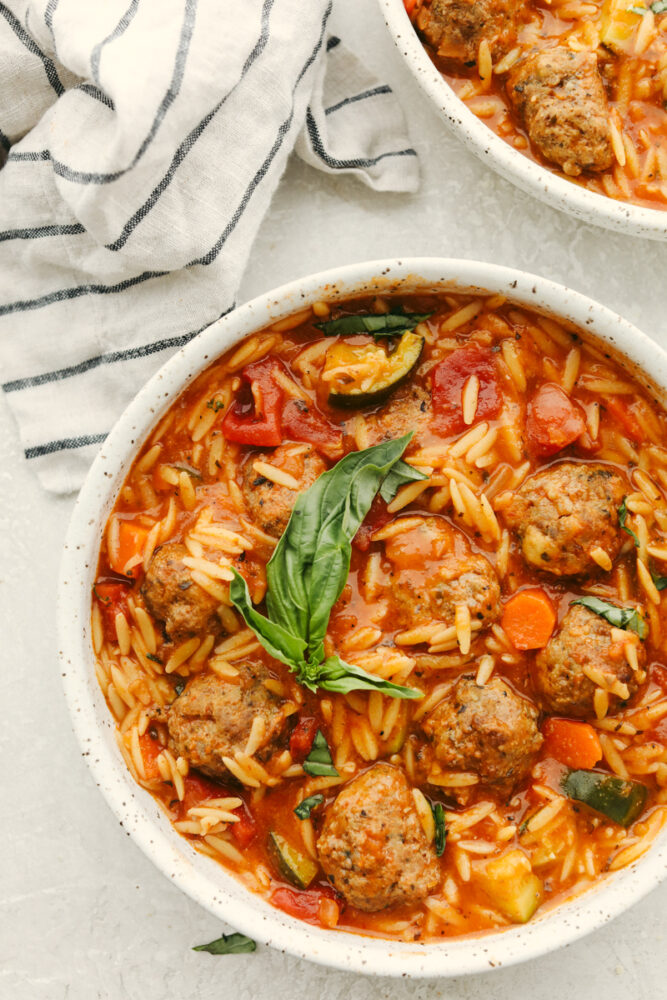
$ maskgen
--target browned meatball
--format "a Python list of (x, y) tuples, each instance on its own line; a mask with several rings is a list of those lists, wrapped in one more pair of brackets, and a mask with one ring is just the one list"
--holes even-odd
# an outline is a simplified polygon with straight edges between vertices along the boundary
[(477, 685), (472, 676), (462, 676), (422, 724), (423, 731), (430, 740), (434, 759), (445, 770), (471, 772), (479, 776), (480, 780), (503, 794), (507, 794), (529, 774), (536, 754), (542, 745), (543, 739), (537, 727), (538, 711), (528, 700), (518, 695), (501, 678), (493, 677), (483, 686)]
[(167, 543), (159, 548), (151, 559), (142, 588), (142, 593), (149, 612), (162, 623), (169, 638), (174, 642), (202, 634), (220, 634), (223, 626), (217, 614), (218, 602), (192, 579), (190, 571), (182, 560), (190, 554), (185, 546), (179, 543)]
[(329, 881), (350, 905), (371, 913), (394, 905), (420, 901), (439, 883), (440, 871), (433, 847), (429, 844), (421, 825), (406, 777), (402, 771), (386, 763), (378, 763), (348, 783), (329, 808), (317, 845), (319, 859)]
[(434, 0), (422, 6), (417, 18), (417, 26), (425, 41), (433, 47), (442, 59), (468, 64), (476, 62), (480, 42), (487, 39), (494, 61), (499, 58), (512, 47), (516, 39), (517, 27), (521, 20), (526, 4), (521, 0)]
[(614, 159), (610, 135), (608, 102), (602, 79), (598, 71), (596, 53), (589, 51), (574, 52), (563, 45), (532, 54), (512, 68), (508, 78), (507, 92), (514, 111), (525, 128), (534, 147), (549, 161), (558, 165), (567, 175), (576, 176), (585, 171), (601, 171), (610, 168)]
[(599, 570), (598, 564), (589, 556), (592, 549), (601, 548), (613, 561), (619, 553), (624, 539), (618, 525), (618, 509), (627, 490), (622, 476), (609, 467), (598, 463), (577, 463), (563, 462), (529, 477), (519, 489), (504, 512), (506, 523), (517, 534), (525, 562), (556, 576), (573, 576)]
[(417, 384), (406, 384), (395, 391), (389, 400), (376, 412), (366, 418), (370, 445), (378, 444), (404, 435), (413, 430), (416, 438), (426, 430), (431, 419), (431, 394)]
[(434, 620), (450, 625), (454, 623), (455, 612), (458, 605), (467, 605), (473, 621), (488, 623), (498, 618), (500, 589), (494, 569), (484, 556), (474, 552), (464, 533), (439, 516), (409, 518), (412, 527), (387, 539), (385, 543), (385, 553), (390, 569), (379, 586), (388, 606), (388, 618), (399, 627), (410, 628)]
[(250, 660), (234, 663), (240, 672), (237, 678), (223, 679), (213, 674), (198, 674), (189, 681), (181, 694), (168, 709), (167, 718), (170, 747), (176, 755), (187, 759), (190, 766), (214, 777), (231, 777), (223, 759), (245, 750), (254, 719), (261, 718), (263, 727), (255, 757), (264, 762), (286, 742), (287, 718), (284, 701), (267, 689), (263, 682), (270, 676), (263, 664)]
[[(243, 470), (242, 492), (252, 519), (267, 533), (277, 538), (283, 534), (299, 494), (311, 486), (321, 474), (327, 470), (327, 465), (313, 446), (281, 445), (271, 452), (253, 452), (246, 458)], [(283, 471), (297, 481), (299, 489), (293, 489), (276, 483), (264, 477), (254, 469), (253, 464), (258, 461), (265, 462)]]
[[(638, 678), (626, 659), (625, 648), (629, 642), (635, 647), (639, 667), (645, 662), (646, 653), (636, 634), (615, 629), (603, 618), (581, 605), (573, 605), (566, 614), (559, 630), (537, 656), (535, 662), (534, 683), (540, 699), (548, 711), (569, 716), (586, 717), (594, 715), (594, 694), (597, 686), (587, 673), (602, 674), (606, 685), (613, 686), (616, 682), (627, 687), (628, 696), (632, 696), (638, 688)], [(611, 695), (612, 704), (619, 701), (618, 695)]]

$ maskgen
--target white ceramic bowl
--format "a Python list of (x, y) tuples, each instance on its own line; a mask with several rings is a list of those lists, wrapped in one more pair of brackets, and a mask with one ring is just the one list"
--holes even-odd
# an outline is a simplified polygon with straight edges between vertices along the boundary
[(555, 174), (526, 156), (508, 144), (467, 108), (444, 79), (427, 54), (405, 11), (403, 0), (378, 0), (386, 23), (397, 47), (413, 76), (441, 114), (449, 128), (480, 158), (508, 180), (552, 206), (586, 221), (627, 234), (658, 240), (667, 240), (667, 212), (612, 199), (588, 190)]
[(451, 976), (484, 971), (544, 954), (581, 938), (643, 897), (667, 873), (667, 843), (664, 837), (644, 857), (630, 867), (600, 881), (595, 888), (550, 911), (540, 913), (531, 923), (473, 937), (426, 945), (397, 943), (313, 927), (287, 916), (247, 890), (213, 860), (196, 852), (172, 827), (151, 795), (133, 782), (114, 740), (115, 725), (96, 680), (90, 630), (90, 598), (104, 525), (121, 484), (149, 431), (189, 382), (223, 352), (245, 336), (311, 303), (391, 290), (410, 292), (418, 289), (502, 293), (518, 303), (571, 320), (580, 327), (592, 331), (648, 371), (659, 386), (667, 387), (667, 355), (652, 341), (614, 313), (575, 292), (536, 276), (489, 264), (433, 258), (416, 258), (355, 264), (297, 280), (257, 298), (212, 325), (169, 360), (133, 400), (108, 437), (92, 467), (74, 509), (62, 561), (58, 606), (60, 653), (64, 686), (73, 724), (85, 758), (110, 807), (142, 850), (168, 878), (213, 914), (262, 943), (325, 965), (365, 973), (412, 977)]

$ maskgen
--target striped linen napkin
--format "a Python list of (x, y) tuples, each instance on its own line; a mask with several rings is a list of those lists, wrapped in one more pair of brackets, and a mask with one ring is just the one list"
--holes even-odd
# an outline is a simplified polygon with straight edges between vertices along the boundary
[(308, 163), (329, 173), (351, 172), (375, 190), (414, 191), (419, 181), (416, 154), (410, 146), (402, 113), (389, 87), (372, 78), (327, 30), (333, 0), (108, 0), (14, 0), (0, 4), (0, 143), (7, 158), (0, 175), (0, 359), (4, 392), (18, 424), (25, 455), (45, 488), (62, 494), (78, 488), (95, 453), (119, 414), (142, 384), (171, 353), (231, 308), (259, 225), (293, 148)]

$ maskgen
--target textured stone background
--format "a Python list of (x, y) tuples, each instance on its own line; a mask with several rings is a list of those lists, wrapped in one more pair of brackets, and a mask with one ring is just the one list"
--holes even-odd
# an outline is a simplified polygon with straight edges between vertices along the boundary
[[(0, 746), (3, 758), (0, 869), (0, 997), (15, 1000), (174, 1000), (233, 996), (238, 1000), (290, 1000), (296, 996), (329, 1000), (477, 998), (542, 1000), (567, 993), (571, 1000), (604, 996), (608, 1000), (667, 997), (666, 883), (621, 919), (565, 951), (522, 966), (465, 979), (416, 983), (371, 980), (299, 962), (263, 948), (253, 955), (219, 958), (191, 952), (189, 947), (217, 936), (223, 927), (171, 885), (126, 837), (97, 791), (74, 742), (60, 685), (55, 654), (55, 590), (60, 550), (73, 499), (45, 497), (25, 465), (4, 400), (0, 404), (0, 612), (3, 700)], [(330, 179), (296, 162), (291, 164), (261, 230), (243, 286), (242, 300), (298, 275), (346, 262), (397, 255), (447, 255), (482, 259), (533, 270), (589, 294), (625, 316), (667, 345), (665, 274), (667, 246), (615, 235), (581, 224), (538, 203), (492, 173), (445, 131), (395, 53), (374, 0), (338, 0), (333, 29), (400, 93), (423, 169), (421, 191), (410, 197), (374, 195), (351, 179)]]

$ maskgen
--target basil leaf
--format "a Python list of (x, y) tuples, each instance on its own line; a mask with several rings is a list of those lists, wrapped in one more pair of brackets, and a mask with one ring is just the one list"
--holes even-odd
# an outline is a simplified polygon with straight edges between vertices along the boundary
[(636, 533), (630, 528), (626, 526), (626, 521), (628, 514), (626, 503), (626, 497), (624, 497), (620, 506), (619, 507), (617, 512), (619, 524), (622, 530), (632, 537), (636, 546), (640, 547), (640, 542)]
[(418, 699), (423, 697), (423, 693), (418, 690), (395, 684), (389, 681), (371, 675), (359, 667), (341, 660), (336, 654), (325, 660), (318, 668), (317, 686), (328, 691), (345, 694), (355, 690), (375, 690), (392, 697), (403, 699)]
[(336, 319), (314, 324), (316, 328), (322, 331), (326, 336), (343, 335), (349, 335), (359, 333), (372, 333), (375, 337), (388, 336), (393, 336), (399, 333), (414, 329), (419, 323), (427, 320), (433, 313), (420, 314), (399, 312), (383, 314), (364, 314), (345, 316)]
[(431, 805), (435, 826), (435, 839), (434, 841), (436, 854), (439, 858), (443, 854), (446, 842), (446, 833), (444, 809), (442, 803), (439, 802)]
[(651, 576), (652, 580), (658, 591), (661, 591), (667, 588), (667, 576), (662, 576), (655, 574), (651, 572)]
[(302, 660), (306, 645), (306, 641), (255, 610), (251, 601), (246, 581), (233, 567), (234, 578), (230, 583), (230, 599), (266, 650), (276, 659), (295, 670)]
[(663, 13), (667, 10), (667, 0), (655, 0), (655, 2), (650, 5), (650, 9), (655, 15)]
[(400, 487), (410, 482), (423, 480), (428, 478), (425, 474), (421, 472), (401, 459), (399, 459), (387, 475), (379, 489), (379, 494), (386, 503), (390, 503), (394, 498)]
[(293, 810), (299, 819), (309, 819), (312, 810), (324, 802), (324, 796), (321, 794), (314, 794), (301, 801)]
[(348, 579), (351, 556), (351, 542), (385, 479), (400, 458), (412, 437), (412, 433), (345, 456), (331, 469), (321, 475), (310, 488), (299, 495), (286, 528), (267, 566), (268, 589), (266, 601), (269, 618), (297, 636), (307, 639), (307, 661), (319, 663), (324, 659), (323, 643), (332, 607), (338, 599)]
[(256, 950), (256, 942), (244, 935), (239, 933), (235, 933), (228, 935), (223, 935), (219, 938), (206, 944), (193, 947), (192, 950), (200, 952), (206, 952), (213, 955), (251, 953)]
[(306, 773), (312, 776), (318, 776), (339, 777), (339, 774), (333, 765), (332, 759), (326, 739), (320, 730), (318, 730), (312, 745), (310, 753), (303, 763), (303, 768)]
[(581, 605), (602, 617), (615, 627), (636, 632), (642, 641), (648, 636), (648, 628), (644, 620), (636, 609), (616, 606), (597, 597), (589, 596), (572, 601), (570, 605)]

